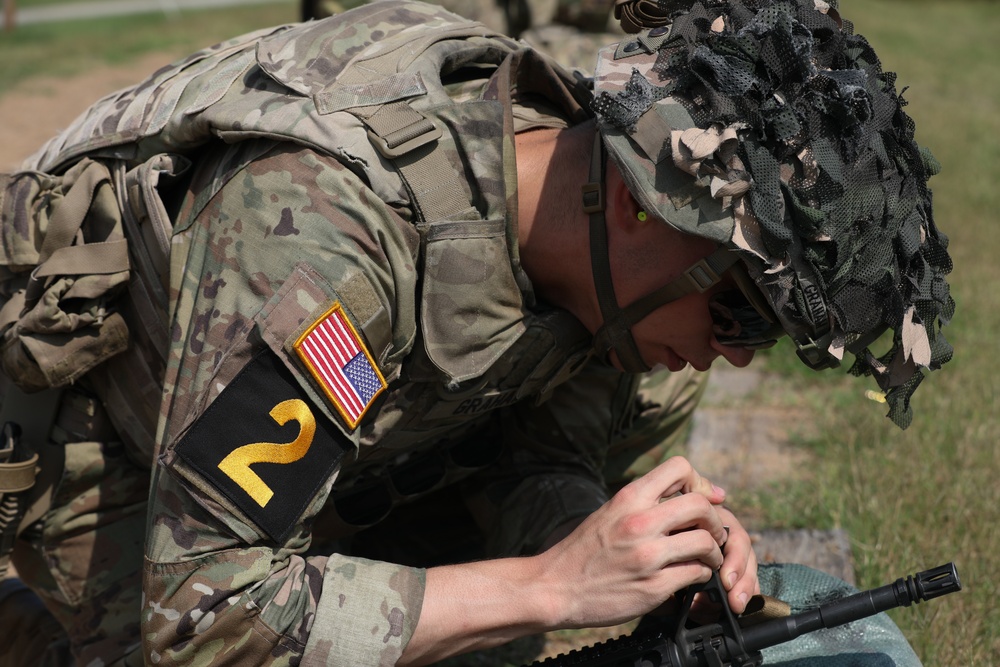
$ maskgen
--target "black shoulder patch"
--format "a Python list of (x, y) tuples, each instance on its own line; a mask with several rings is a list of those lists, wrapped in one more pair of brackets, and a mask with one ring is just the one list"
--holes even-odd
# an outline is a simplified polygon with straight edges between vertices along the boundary
[(276, 542), (282, 543), (299, 520), (307, 505), (352, 445), (348, 438), (316, 409), (305, 396), (291, 373), (271, 350), (266, 349), (256, 354), (214, 401), (176, 446), (176, 454), (230, 500)]

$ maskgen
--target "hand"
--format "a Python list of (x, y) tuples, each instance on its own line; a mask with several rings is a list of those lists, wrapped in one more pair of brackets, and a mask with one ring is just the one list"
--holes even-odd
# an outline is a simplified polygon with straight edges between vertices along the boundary
[(728, 593), (729, 606), (735, 614), (743, 613), (750, 597), (761, 592), (757, 575), (757, 562), (749, 535), (732, 513), (720, 505), (715, 508), (724, 525), (729, 527), (729, 536), (724, 547), (724, 560), (720, 573), (721, 580)]
[[(741, 593), (756, 590), (756, 564), (746, 532), (722, 504), (726, 493), (698, 474), (684, 458), (673, 458), (628, 485), (547, 551), (529, 558), (505, 558), (434, 567), (426, 570), (426, 586), (418, 624), (397, 665), (423, 665), (472, 650), (495, 646), (523, 636), (572, 627), (601, 627), (621, 623), (650, 612), (682, 588), (707, 581), (714, 570), (737, 573), (736, 583), (727, 587), (733, 606), (742, 611)], [(719, 546), (726, 543), (725, 556)]]
[[(552, 591), (553, 626), (558, 627), (599, 627), (625, 622), (653, 610), (682, 587), (707, 581), (720, 566), (737, 573), (736, 585), (727, 587), (735, 597), (756, 584), (756, 570), (746, 533), (731, 514), (721, 506), (726, 493), (698, 474), (687, 460), (676, 456), (626, 486), (568, 535), (536, 558), (542, 559), (547, 588)], [(720, 546), (728, 540), (724, 525), (729, 525), (734, 546), (724, 559)]]

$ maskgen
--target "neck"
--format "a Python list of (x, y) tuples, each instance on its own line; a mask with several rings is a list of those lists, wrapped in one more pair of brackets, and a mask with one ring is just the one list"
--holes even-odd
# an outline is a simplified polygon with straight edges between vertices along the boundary
[(522, 263), (540, 299), (569, 311), (592, 331), (600, 324), (590, 262), (588, 217), (583, 211), (581, 186), (588, 181), (591, 149), (595, 129), (592, 122), (564, 130), (537, 130), (516, 135), (518, 186), (519, 251)]

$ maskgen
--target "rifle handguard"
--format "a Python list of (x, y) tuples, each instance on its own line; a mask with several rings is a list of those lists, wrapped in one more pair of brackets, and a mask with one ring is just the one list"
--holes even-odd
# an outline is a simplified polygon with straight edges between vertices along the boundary
[[(533, 663), (530, 667), (723, 667), (759, 667), (763, 661), (761, 650), (796, 638), (807, 633), (856, 621), (896, 607), (903, 607), (962, 590), (955, 563), (948, 563), (881, 587), (861, 592), (795, 615), (767, 620), (745, 627), (735, 621), (716, 573), (709, 583), (686, 590), (682, 620), (672, 638), (663, 628), (643, 627), (632, 634)], [(690, 628), (684, 627), (694, 594), (706, 590), (715, 601), (720, 590), (723, 613), (723, 621)]]

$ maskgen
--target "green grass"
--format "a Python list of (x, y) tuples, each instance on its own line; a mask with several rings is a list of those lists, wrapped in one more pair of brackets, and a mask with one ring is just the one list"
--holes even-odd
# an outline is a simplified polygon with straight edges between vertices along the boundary
[(252, 30), (298, 20), (298, 4), (292, 0), (284, 2), (246, 7), (184, 12), (169, 16), (159, 13), (66, 22), (35, 24), (20, 26), (8, 33), (0, 33), (0, 96), (22, 79), (39, 76), (71, 76), (97, 66), (122, 64), (148, 53), (166, 53), (182, 57), (193, 51)]
[(20, 9), (58, 5), (83, 4), (95, 1), (93, 0), (14, 0), (17, 8)]
[(749, 504), (779, 525), (847, 528), (853, 539), (859, 586), (878, 586), (910, 572), (953, 560), (957, 563), (966, 590), (927, 604), (891, 613), (928, 667), (1000, 665), (1000, 584), (1000, 536), (995, 525), (1000, 515), (1000, 418), (1000, 342), (1000, 235), (994, 227), (1000, 205), (1000, 73), (995, 29), (1000, 23), (1000, 6), (994, 3), (949, 1), (922, 3), (882, 0), (841, 0), (841, 10), (875, 46), (886, 69), (897, 72), (918, 128), (918, 140), (931, 148), (945, 168), (933, 181), (936, 222), (951, 239), (950, 251), (956, 266), (950, 280), (958, 308), (953, 323), (944, 330), (956, 349), (955, 360), (930, 375), (914, 395), (915, 422), (902, 432), (883, 417), (884, 407), (863, 397), (875, 383), (829, 370), (820, 378), (800, 366), (787, 346), (766, 357), (766, 364), (786, 376), (800, 401), (811, 406), (823, 434), (802, 444), (817, 456), (815, 475), (808, 484), (792, 483), (773, 496), (747, 499)]

